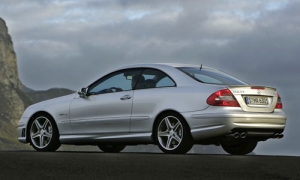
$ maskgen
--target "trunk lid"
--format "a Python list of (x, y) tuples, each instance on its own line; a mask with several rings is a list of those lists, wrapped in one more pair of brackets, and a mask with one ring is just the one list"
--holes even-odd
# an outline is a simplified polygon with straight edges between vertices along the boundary
[(240, 105), (243, 110), (249, 112), (273, 112), (276, 106), (277, 101), (278, 97), (278, 94), (275, 88), (271, 87), (263, 86), (229, 86), (228, 88), (234, 96)]

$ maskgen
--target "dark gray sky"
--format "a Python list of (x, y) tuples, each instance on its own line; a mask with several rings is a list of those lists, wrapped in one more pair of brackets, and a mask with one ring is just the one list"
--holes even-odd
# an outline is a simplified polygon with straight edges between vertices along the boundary
[(153, 0), (149, 1), (133, 0), (1, 0), (0, 7), (0, 15), (6, 22), (13, 40), (18, 60), (19, 75), (22, 83), (31, 88), (39, 90), (57, 87), (69, 88), (75, 90), (87, 85), (105, 72), (123, 65), (148, 62), (173, 62), (199, 64), (220, 69), (236, 76), (252, 84), (275, 86), (282, 97), (284, 109), (289, 119), (283, 140), (271, 140), (260, 144), (255, 152), (259, 154), (281, 154), (300, 155), (300, 141), (298, 135), (300, 124), (299, 113), (300, 71), (300, 0), (294, 0), (200, 0), (189, 0), (185, 1), (173, 0)]

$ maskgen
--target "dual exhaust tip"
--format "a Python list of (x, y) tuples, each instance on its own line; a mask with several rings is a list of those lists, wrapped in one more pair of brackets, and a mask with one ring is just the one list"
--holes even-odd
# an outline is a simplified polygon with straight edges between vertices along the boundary
[(233, 135), (233, 137), (237, 139), (238, 138), (242, 138), (242, 139), (246, 138), (247, 134), (247, 132), (240, 132), (242, 133), (238, 132), (235, 132)]
[[(233, 138), (237, 139), (238, 138), (244, 139), (245, 138), (249, 135), (252, 135), (247, 133), (247, 132), (236, 132), (232, 134)], [(280, 139), (284, 137), (284, 135), (280, 133), (275, 133), (272, 138)]]
[(275, 138), (279, 139), (283, 138), (284, 135), (279, 133), (275, 133), (273, 138)]

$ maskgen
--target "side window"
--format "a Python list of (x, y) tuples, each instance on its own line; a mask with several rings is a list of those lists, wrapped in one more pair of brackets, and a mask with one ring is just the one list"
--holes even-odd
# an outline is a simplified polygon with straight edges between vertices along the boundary
[(172, 79), (171, 80), (168, 76), (161, 79), (161, 80), (157, 82), (157, 87), (170, 87), (175, 86), (175, 84)]
[(163, 72), (159, 70), (153, 69), (147, 69), (143, 70), (141, 75), (138, 80), (138, 82), (136, 86), (136, 89), (145, 89), (150, 88), (167, 87), (172, 87), (176, 86), (176, 85), (172, 79), (167, 75)]
[(91, 95), (107, 93), (110, 93), (124, 91), (132, 90), (135, 85), (136, 81), (135, 82), (133, 78), (139, 76), (141, 72), (141, 69), (131, 69), (127, 70), (123, 70), (115, 72), (112, 73), (102, 78), (91, 85), (89, 87), (89, 92), (87, 92)]

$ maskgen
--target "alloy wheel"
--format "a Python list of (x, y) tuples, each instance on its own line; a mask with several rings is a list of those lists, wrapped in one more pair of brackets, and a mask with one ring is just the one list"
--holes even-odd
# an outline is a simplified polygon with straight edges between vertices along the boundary
[(51, 123), (49, 119), (45, 117), (41, 116), (37, 118), (36, 118), (31, 125), (30, 131), (30, 135), (31, 141), (35, 147), (43, 149), (41, 148), (43, 148), (47, 147), (51, 141), (53, 132), (53, 128)]
[(160, 144), (164, 149), (169, 150), (173, 150), (177, 148), (180, 144), (183, 138), (183, 127), (180, 121), (180, 120), (173, 116), (167, 116), (160, 122), (158, 126), (157, 133), (158, 140)]

